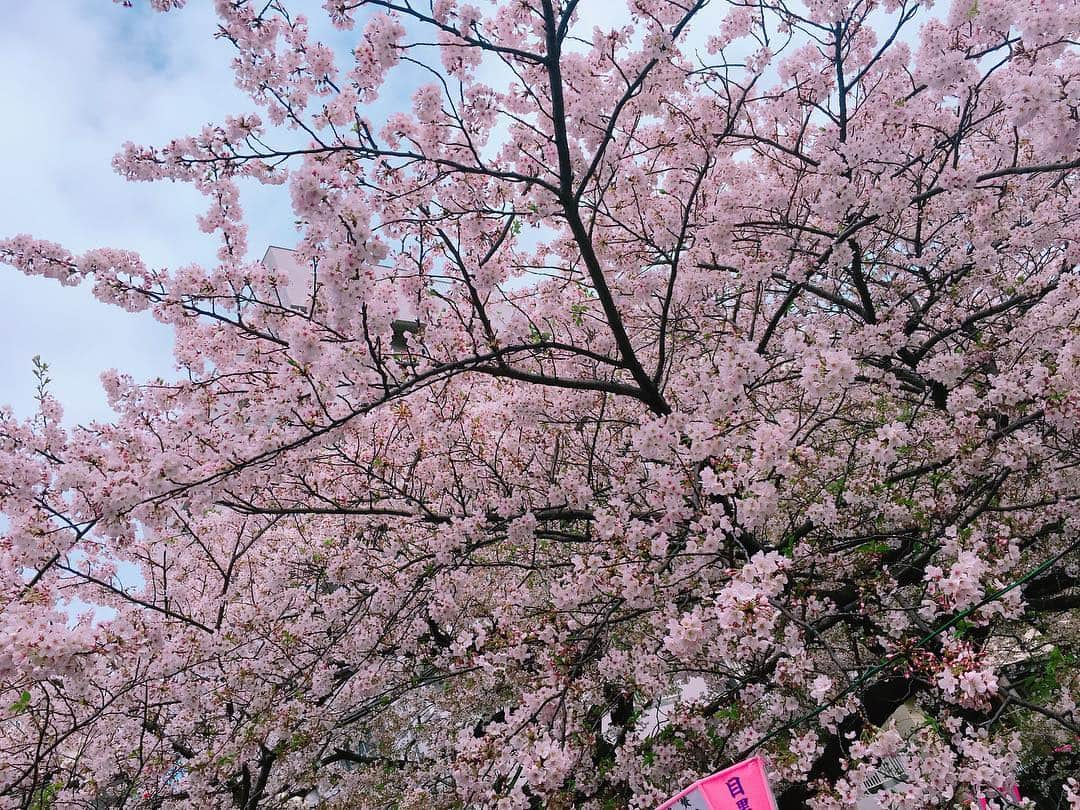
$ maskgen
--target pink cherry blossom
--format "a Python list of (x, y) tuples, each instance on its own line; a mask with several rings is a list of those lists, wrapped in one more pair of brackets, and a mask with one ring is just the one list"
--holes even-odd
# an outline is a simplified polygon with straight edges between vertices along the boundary
[[(719, 3), (630, 0), (624, 4), (328, 0), (324, 3), (215, 1), (220, 37), (232, 47), (235, 80), (256, 108), (159, 145), (119, 144), (114, 168), (131, 181), (191, 183), (206, 199), (195, 226), (219, 240), (216, 263), (160, 269), (117, 247), (76, 254), (48, 240), (19, 234), (0, 241), (0, 259), (16, 271), (90, 287), (100, 300), (173, 326), (179, 381), (136, 380), (116, 369), (102, 375), (114, 420), (70, 427), (39, 360), (38, 410), (27, 420), (0, 409), (0, 807), (654, 807), (688, 783), (757, 752), (766, 757), (781, 808), (850, 808), (890, 768), (881, 807), (957, 807), (993, 787), (1023, 782), (1047, 745), (1072, 743), (1080, 688), (1064, 627), (1076, 615), (1080, 517), (1080, 213), (1075, 192), (1080, 164), (1080, 6), (991, 0), (925, 8), (902, 2)], [(249, 256), (243, 191), (254, 181), (287, 199), (297, 220), (289, 268)], [(302, 12), (325, 15), (338, 34), (322, 43)], [(1078, 808), (1076, 781), (1054, 788)]]

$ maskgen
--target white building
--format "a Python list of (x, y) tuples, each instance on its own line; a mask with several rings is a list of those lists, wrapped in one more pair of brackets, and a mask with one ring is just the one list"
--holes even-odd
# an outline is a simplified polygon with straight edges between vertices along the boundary
[[(283, 304), (299, 313), (307, 315), (311, 310), (314, 287), (311, 267), (300, 263), (294, 250), (272, 245), (267, 248), (261, 261), (263, 265), (288, 280), (284, 289), (278, 289)], [(421, 326), (414, 313), (414, 309), (403, 299), (398, 307), (402, 317), (392, 323), (394, 332), (390, 347), (395, 351), (402, 352), (407, 348), (404, 336), (408, 333), (417, 333)]]

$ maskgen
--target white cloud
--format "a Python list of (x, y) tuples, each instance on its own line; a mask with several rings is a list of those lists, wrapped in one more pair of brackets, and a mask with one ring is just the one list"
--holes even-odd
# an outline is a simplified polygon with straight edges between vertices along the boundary
[[(202, 198), (191, 187), (170, 183), (132, 184), (115, 175), (109, 163), (124, 141), (158, 144), (251, 106), (232, 83), (230, 44), (212, 38), (216, 25), (208, 4), (200, 3), (167, 15), (80, 0), (59, 0), (48, 3), (9, 4), (0, 31), (0, 93), (9, 116), (0, 132), (0, 236), (24, 233), (56, 241), (75, 251), (105, 246), (135, 249), (152, 265), (176, 267), (195, 261), (213, 263), (216, 243), (196, 228), (193, 217), (205, 207)], [(147, 315), (137, 317), (95, 301), (87, 288), (64, 288), (41, 278), (26, 278), (7, 267), (0, 268), (0, 297), (5, 313), (0, 322), (0, 402), (12, 404), (21, 416), (33, 409), (30, 358), (37, 353), (52, 365), (53, 388), (73, 423), (110, 416), (97, 376), (113, 366), (140, 379), (172, 375), (171, 332)], [(244, 195), (252, 226), (250, 246), (254, 255), (292, 225), (287, 208), (267, 190), (252, 189)]]

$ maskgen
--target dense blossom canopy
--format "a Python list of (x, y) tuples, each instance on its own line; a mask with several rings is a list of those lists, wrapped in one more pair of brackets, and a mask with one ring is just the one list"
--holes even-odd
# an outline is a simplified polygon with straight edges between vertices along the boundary
[[(210, 202), (199, 226), (221, 237), (217, 267), (149, 268), (132, 252), (107, 248), (80, 255), (27, 235), (0, 241), (0, 259), (24, 272), (92, 286), (100, 298), (175, 327), (178, 383), (104, 375), (116, 420), (68, 429), (42, 375), (38, 414), (25, 422), (0, 412), (0, 713), (0, 802), (9, 807), (280, 807), (303, 801), (329, 807), (649, 808), (698, 777), (757, 751), (767, 757), (781, 807), (851, 808), (884, 760), (906, 775), (877, 801), (891, 808), (955, 807), (1016, 780), (1047, 757), (1066, 757), (1080, 730), (1076, 616), (1080, 570), (1080, 226), (1080, 3), (1069, 0), (958, 0), (949, 7), (894, 0), (630, 0), (623, 6), (607, 0), (328, 0), (323, 9), (354, 49), (319, 43), (292, 2), (216, 0), (221, 36), (235, 46), (235, 78), (259, 109), (159, 146), (125, 145), (114, 164), (129, 179), (191, 182)], [(239, 190), (250, 181), (286, 187), (298, 225), (296, 258), (310, 273), (306, 301), (286, 299), (287, 278), (248, 257)], [(1054, 799), (1080, 807), (1077, 783), (1059, 780)], [(371, 112), (399, 87), (409, 88), (385, 118)], [(888, 718), (903, 705), (921, 721), (902, 729)], [(72, 599), (96, 607), (72, 618)]]

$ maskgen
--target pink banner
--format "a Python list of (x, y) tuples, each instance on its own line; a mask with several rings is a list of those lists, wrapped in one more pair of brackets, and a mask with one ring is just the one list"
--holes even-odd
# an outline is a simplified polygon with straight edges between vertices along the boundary
[(777, 810), (768, 782), (763, 761), (760, 757), (754, 757), (696, 782), (660, 806), (657, 810)]

